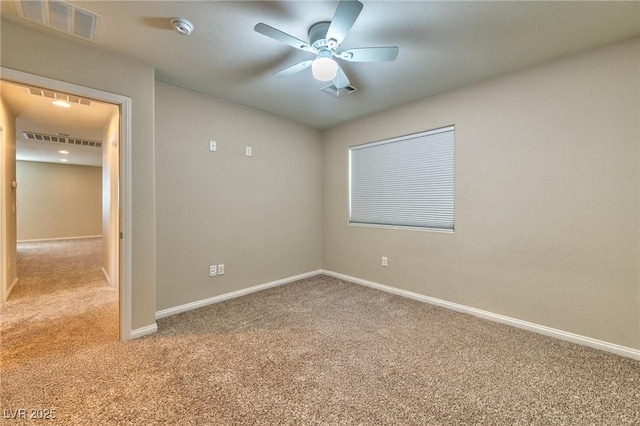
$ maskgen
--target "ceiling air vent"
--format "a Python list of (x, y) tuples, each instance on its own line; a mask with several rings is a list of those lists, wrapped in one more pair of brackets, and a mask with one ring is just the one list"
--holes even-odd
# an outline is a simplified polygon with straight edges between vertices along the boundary
[(61, 100), (71, 103), (84, 105), (88, 106), (91, 105), (91, 100), (89, 99), (63, 93), (35, 87), (27, 87), (28, 92), (33, 95), (52, 99)]
[(18, 0), (16, 3), (19, 16), (30, 21), (46, 26), (56, 30), (88, 40), (93, 41), (96, 33), (96, 26), (98, 21), (99, 15), (60, 0)]
[(351, 85), (348, 85), (344, 87), (339, 89), (333, 84), (326, 87), (321, 90), (321, 91), (331, 96), (336, 98), (340, 98), (345, 96), (358, 90), (357, 88)]
[(99, 148), (102, 146), (102, 142), (98, 141), (59, 135), (44, 134), (40, 133), (24, 131), (23, 135), (26, 139), (35, 141), (50, 142), (63, 143), (75, 145), (79, 145)]

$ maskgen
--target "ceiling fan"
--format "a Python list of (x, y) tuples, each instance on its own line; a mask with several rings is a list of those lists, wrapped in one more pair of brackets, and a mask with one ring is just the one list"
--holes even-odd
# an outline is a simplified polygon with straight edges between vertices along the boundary
[(350, 62), (370, 62), (393, 61), (398, 56), (399, 47), (380, 47), (356, 48), (338, 52), (340, 46), (358, 17), (363, 7), (359, 1), (342, 0), (339, 4), (333, 18), (330, 22), (323, 21), (316, 23), (309, 28), (308, 35), (309, 39), (308, 43), (263, 23), (259, 23), (254, 27), (255, 31), (273, 39), (287, 44), (293, 47), (316, 55), (315, 59), (307, 60), (286, 68), (276, 73), (275, 77), (286, 77), (311, 67), (314, 78), (321, 81), (332, 81), (336, 88), (340, 89), (348, 86), (350, 82), (346, 75), (335, 59), (340, 59)]

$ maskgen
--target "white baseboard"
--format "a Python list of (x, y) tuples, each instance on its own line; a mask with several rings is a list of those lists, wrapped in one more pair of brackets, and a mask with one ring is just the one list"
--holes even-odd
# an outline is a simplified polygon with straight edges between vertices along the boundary
[(15, 277), (13, 281), (9, 286), (7, 289), (6, 294), (2, 295), (4, 296), (4, 298), (3, 302), (6, 302), (11, 292), (19, 281), (19, 277)]
[(129, 339), (136, 339), (142, 337), (146, 335), (152, 334), (157, 332), (157, 324), (154, 322), (153, 324), (133, 330), (132, 329), (130, 334)]
[(556, 338), (612, 353), (625, 357), (640, 360), (640, 350), (627, 347), (568, 332), (537, 324), (478, 309), (471, 307), (435, 298), (373, 282), (358, 278), (338, 273), (332, 271), (322, 270), (321, 273), (330, 276), (390, 293), (475, 316)]
[(113, 286), (112, 285), (109, 274), (107, 272), (104, 267), (101, 267), (101, 270), (105, 278), (105, 279), (109, 285), (109, 286)]
[(212, 304), (217, 303), (242, 296), (252, 293), (289, 283), (321, 274), (322, 270), (317, 270), (306, 273), (266, 283), (228, 293), (201, 300), (174, 307), (161, 310), (156, 312), (156, 319), (162, 318), (202, 307)]
[(82, 236), (60, 237), (52, 238), (34, 239), (30, 239), (18, 240), (17, 243), (43, 242), (51, 241), (70, 240), (81, 239), (102, 238), (102, 235), (91, 235), (87, 236)]

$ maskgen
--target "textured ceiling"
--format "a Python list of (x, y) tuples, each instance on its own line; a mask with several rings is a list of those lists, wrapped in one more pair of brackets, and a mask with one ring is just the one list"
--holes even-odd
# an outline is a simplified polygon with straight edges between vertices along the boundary
[[(80, 138), (95, 141), (102, 141), (102, 131), (112, 115), (118, 112), (117, 106), (99, 102), (91, 101), (91, 105), (72, 104), (70, 108), (61, 108), (52, 104), (52, 99), (31, 94), (25, 86), (2, 81), (0, 85), (0, 92), (4, 100), (16, 117), (16, 155), (18, 160), (46, 162), (59, 162), (63, 159), (67, 160), (67, 164), (102, 166), (102, 150), (99, 148), (66, 143), (27, 139), (22, 132), (33, 132), (50, 135), (66, 134), (73, 138)], [(59, 154), (60, 150), (68, 151), (68, 154)]]
[[(287, 78), (275, 78), (272, 73), (313, 56), (256, 33), (252, 28), (260, 21), (306, 41), (308, 28), (315, 22), (332, 19), (338, 1), (307, 2), (181, 1), (77, 1), (71, 2), (101, 15), (95, 46), (130, 57), (154, 66), (158, 80), (298, 121), (319, 129), (325, 129), (368, 114), (533, 65), (627, 39), (640, 35), (640, 2), (495, 2), (365, 1), (363, 11), (343, 43), (343, 49), (374, 46), (400, 46), (397, 61), (384, 63), (341, 63), (351, 82), (360, 90), (341, 99), (334, 98), (319, 91), (328, 84), (313, 80), (309, 69)], [(7, 18), (48, 32), (53, 36), (74, 38), (17, 18), (15, 3), (3, 0), (2, 13)], [(195, 30), (191, 36), (179, 36), (171, 28), (169, 19), (175, 16), (187, 18), (195, 24)]]

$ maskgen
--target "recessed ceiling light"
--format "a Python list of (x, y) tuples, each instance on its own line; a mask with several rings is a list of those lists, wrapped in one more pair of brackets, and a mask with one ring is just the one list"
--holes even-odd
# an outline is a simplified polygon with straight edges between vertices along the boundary
[(72, 105), (71, 104), (65, 101), (60, 100), (56, 100), (52, 102), (55, 105), (61, 107), (68, 108)]
[(59, 160), (62, 162), (68, 162), (68, 159), (63, 158)]
[(69, 154), (69, 151), (63, 150), (57, 151), (61, 154)]

